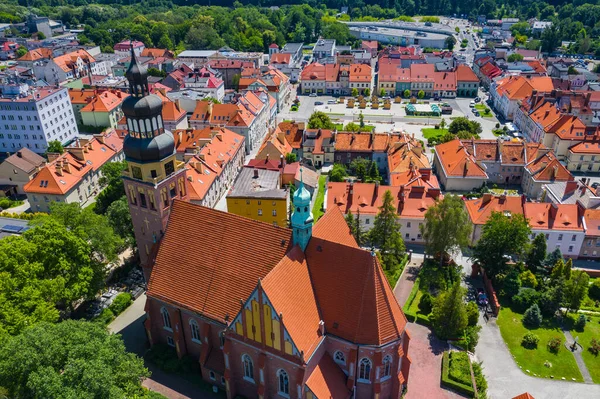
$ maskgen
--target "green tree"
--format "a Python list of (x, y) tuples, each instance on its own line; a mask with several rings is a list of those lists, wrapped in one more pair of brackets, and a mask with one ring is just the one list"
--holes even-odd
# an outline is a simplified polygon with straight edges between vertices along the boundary
[(403, 93), (404, 98), (408, 99), (411, 95), (411, 91), (409, 89), (405, 89)]
[(357, 97), (359, 94), (358, 89), (356, 88), (352, 88), (351, 92), (351, 96), (353, 97)]
[(349, 122), (344, 128), (345, 131), (350, 132), (359, 132), (361, 128), (360, 129), (360, 125), (353, 122)]
[(113, 229), (124, 241), (127, 246), (135, 246), (135, 239), (132, 221), (127, 198), (128, 197), (124, 196), (110, 204), (106, 211), (106, 218)]
[(579, 74), (579, 73), (572, 64), (571, 66), (569, 66), (567, 73), (570, 75), (575, 75)]
[(389, 190), (384, 193), (383, 201), (378, 213), (375, 218), (372, 230), (370, 232), (370, 238), (373, 245), (379, 248), (382, 260), (382, 267), (389, 272), (392, 271), (399, 266), (405, 253), (405, 245), (401, 235), (397, 212), (393, 204), (394, 198)]
[(343, 182), (347, 176), (347, 171), (344, 165), (337, 163), (335, 163), (332, 169), (329, 174), (329, 181), (334, 182)]
[(572, 274), (571, 279), (567, 280), (565, 284), (564, 300), (567, 311), (577, 311), (580, 307), (587, 294), (589, 285), (589, 276), (585, 271), (577, 270), (570, 273)]
[(364, 116), (362, 112), (360, 112), (359, 115), (359, 125), (361, 129), (365, 127)]
[(453, 119), (448, 128), (449, 132), (455, 135), (462, 131), (466, 131), (474, 135), (478, 135), (482, 133), (482, 128), (480, 122), (472, 121), (465, 117), (458, 117)]
[(44, 33), (40, 31), (39, 31), (36, 33), (37, 37), (38, 40), (42, 40), (46, 39), (46, 37)]
[(20, 46), (16, 51), (16, 57), (19, 58), (23, 57), (28, 52), (26, 48), (22, 46)]
[(460, 32), (460, 29), (457, 25), (455, 28), (455, 32), (458, 33)]
[(465, 248), (469, 244), (472, 227), (469, 217), (465, 210), (462, 200), (458, 196), (450, 195), (446, 195), (441, 201), (439, 200), (432, 206), (428, 209), (425, 215), (425, 222), (421, 227), (421, 232), (425, 242), (426, 253), (432, 256), (439, 256), (440, 262), (440, 266), (443, 262), (444, 257), (439, 254), (447, 254), (451, 255), (461, 248)]
[(376, 162), (372, 161), (369, 168), (368, 174), (369, 176), (368, 180), (371, 182), (380, 182), (381, 180), (381, 176), (380, 176), (378, 167)]
[(359, 246), (363, 244), (364, 238), (364, 233), (361, 226), (360, 217), (360, 209), (355, 217), (350, 211), (346, 215), (346, 222), (350, 229), (351, 233)]
[(295, 153), (287, 153), (285, 156), (286, 163), (289, 164), (297, 162), (297, 157)]
[(506, 215), (500, 212), (493, 212), (483, 227), (481, 237), (474, 248), (473, 257), (477, 262), (485, 268), (487, 274), (494, 279), (498, 275), (507, 271), (507, 264), (508, 256), (516, 255), (519, 256), (523, 254), (527, 246), (531, 232), (530, 226), (524, 216), (519, 214), (510, 215)]
[(419, 90), (418, 95), (417, 93), (417, 97), (420, 99), (423, 99), (425, 96), (425, 94), (423, 90)]
[(232, 78), (232, 86), (234, 90), (238, 91), (239, 87), (239, 83), (241, 76), (240, 74), (234, 74)]
[(148, 67), (147, 72), (149, 76), (157, 77), (161, 77), (162, 78), (167, 76), (165, 75), (167, 75), (165, 71), (157, 69), (158, 68), (149, 68)]
[(350, 169), (353, 175), (357, 177), (361, 182), (366, 182), (371, 162), (370, 160), (364, 158), (358, 157), (353, 160), (350, 165)]
[(53, 202), (50, 206), (50, 216), (41, 219), (42, 224), (49, 220), (54, 220), (62, 224), (77, 235), (88, 242), (93, 254), (104, 262), (111, 262), (116, 260), (119, 252), (122, 248), (124, 243), (122, 239), (116, 234), (107, 217), (103, 215), (96, 214), (90, 207), (85, 208), (81, 208), (78, 203), (71, 203)]
[(48, 147), (47, 148), (46, 153), (54, 153), (63, 154), (64, 152), (64, 148), (60, 141), (57, 140), (53, 140), (48, 143)]
[(330, 119), (328, 115), (321, 111), (315, 111), (310, 117), (308, 121), (308, 129), (328, 129), (332, 130), (336, 127)]
[(518, 53), (514, 53), (510, 55), (509, 55), (507, 59), (508, 62), (516, 62), (521, 61), (524, 59), (523, 55), (522, 55)]
[(452, 51), (456, 43), (456, 40), (454, 36), (448, 36), (445, 40), (445, 47), (450, 51)]
[(96, 199), (96, 202), (94, 206), (94, 211), (99, 214), (103, 214), (110, 205), (112, 203), (125, 195), (125, 190), (122, 178), (123, 171), (127, 169), (127, 164), (125, 160), (120, 162), (112, 162), (106, 163), (100, 168), (102, 175), (99, 180), (100, 185), (105, 186), (105, 187), (99, 194)]
[(434, 304), (432, 313), (430, 319), (433, 328), (437, 336), (443, 339), (455, 338), (459, 338), (468, 325), (468, 316), (465, 301), (464, 302), (465, 289), (460, 286), (460, 282), (455, 282), (449, 290), (441, 293), (437, 298)]
[(363, 94), (366, 96), (370, 96), (371, 92), (370, 88), (366, 88), (363, 90)]
[(132, 353), (127, 353), (120, 335), (109, 333), (101, 324), (82, 321), (66, 321), (57, 324), (41, 323), (8, 340), (4, 345), (0, 346), (0, 384), (8, 390), (10, 398), (84, 398), (137, 397), (143, 396), (142, 379), (150, 375), (142, 360)]
[(536, 328), (540, 326), (543, 320), (543, 318), (539, 307), (537, 304), (533, 304), (532, 306), (525, 311), (523, 318), (523, 324), (528, 327), (532, 328)]
[(387, 94), (386, 90), (383, 88), (381, 88), (380, 91), (380, 97), (385, 97)]
[(519, 274), (519, 278), (521, 282), (521, 284), (525, 287), (536, 288), (538, 284), (537, 278), (535, 276), (530, 270), (526, 270)]
[(546, 255), (547, 247), (546, 240), (544, 234), (540, 234), (542, 233), (536, 235), (532, 242), (527, 254), (526, 263), (528, 269), (535, 272), (544, 265), (543, 264)]
[(503, 282), (503, 288), (504, 292), (507, 296), (511, 298), (518, 294), (521, 287), (521, 282), (517, 268), (512, 268), (505, 278)]

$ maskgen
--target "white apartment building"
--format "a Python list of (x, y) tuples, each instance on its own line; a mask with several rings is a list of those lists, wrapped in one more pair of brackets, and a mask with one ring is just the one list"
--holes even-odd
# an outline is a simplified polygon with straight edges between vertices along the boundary
[(28, 148), (37, 153), (44, 153), (50, 141), (57, 140), (64, 144), (73, 140), (77, 136), (78, 131), (72, 106), (67, 88), (40, 88), (27, 90), (27, 94), (11, 98), (0, 98), (0, 151), (9, 152), (14, 152), (22, 148)]

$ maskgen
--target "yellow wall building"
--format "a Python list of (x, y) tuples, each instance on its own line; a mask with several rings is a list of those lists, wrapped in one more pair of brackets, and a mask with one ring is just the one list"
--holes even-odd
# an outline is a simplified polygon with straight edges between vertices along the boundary
[(277, 225), (281, 227), (287, 227), (287, 222), (289, 194), (287, 190), (281, 187), (281, 180), (279, 171), (273, 171), (246, 167), (242, 169), (226, 198), (228, 212), (260, 221)]

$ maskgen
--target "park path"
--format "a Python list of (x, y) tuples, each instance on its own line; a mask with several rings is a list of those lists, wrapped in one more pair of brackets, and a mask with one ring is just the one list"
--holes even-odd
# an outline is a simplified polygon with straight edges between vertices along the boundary
[(424, 258), (423, 254), (413, 253), (411, 261), (406, 265), (394, 289), (394, 294), (400, 306), (404, 306), (412, 289)]
[[(583, 377), (585, 383), (593, 384), (593, 380), (589, 372), (581, 354), (581, 346), (576, 351), (572, 352), (572, 353), (575, 358), (576, 362)], [(575, 340), (569, 331), (564, 329), (562, 331), (566, 338), (566, 345), (569, 349), (572, 346)]]
[(487, 396), (491, 399), (501, 399), (512, 398), (520, 394), (527, 392), (536, 398), (551, 399), (567, 399), (600, 398), (600, 384), (589, 384), (532, 377), (526, 374), (518, 367), (504, 342), (494, 317), (486, 323), (480, 319), (481, 330), (480, 337), (475, 353), (478, 361), (483, 361), (483, 372), (488, 383)]

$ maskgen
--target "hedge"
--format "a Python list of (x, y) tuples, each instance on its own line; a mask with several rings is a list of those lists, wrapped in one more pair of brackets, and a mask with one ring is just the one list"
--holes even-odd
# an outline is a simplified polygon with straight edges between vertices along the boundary
[(450, 359), (448, 350), (443, 353), (441, 384), (459, 393), (473, 397), (475, 396), (475, 392), (473, 388), (453, 380), (449, 377)]
[(432, 326), (428, 317), (421, 314), (417, 314), (410, 312), (405, 311), (405, 317), (406, 315), (408, 321), (411, 322), (423, 325), (428, 327)]
[(415, 280), (415, 282), (410, 294), (409, 295), (403, 309), (406, 313), (411, 306), (416, 296), (418, 291), (419, 291), (420, 279), (418, 276)]

